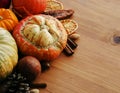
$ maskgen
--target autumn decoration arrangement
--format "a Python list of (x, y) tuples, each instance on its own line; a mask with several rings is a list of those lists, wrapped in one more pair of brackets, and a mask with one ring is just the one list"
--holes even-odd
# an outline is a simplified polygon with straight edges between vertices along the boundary
[[(77, 46), (75, 40), (79, 39), (80, 35), (76, 32), (78, 25), (75, 20), (72, 19), (72, 15), (74, 14), (74, 10), (70, 9), (64, 9), (64, 7), (63, 3), (57, 0), (1, 0), (0, 3), (0, 79), (1, 85), (7, 78), (7, 80), (12, 81), (17, 78), (18, 78), (20, 74), (20, 79), (23, 75), (26, 79), (25, 81), (29, 81), (28, 85), (30, 85), (26, 88), (30, 87), (33, 87), (37, 85), (30, 83), (36, 78), (38, 74), (50, 67), (50, 62), (58, 58), (61, 53), (63, 53), (68, 56), (70, 56), (74, 54), (74, 50)], [(9, 91), (9, 93), (21, 93), (19, 87), (11, 91), (15, 91), (14, 92), (10, 92), (10, 91), (11, 87), (6, 87), (8, 88), (6, 91)], [(42, 87), (44, 88), (47, 85), (43, 84), (38, 84), (39, 88)], [(17, 84), (22, 85), (20, 80), (18, 79), (16, 86), (17, 86)], [(30, 91), (30, 89), (26, 90), (25, 88), (24, 91)], [(12, 75), (12, 79), (8, 78)]]

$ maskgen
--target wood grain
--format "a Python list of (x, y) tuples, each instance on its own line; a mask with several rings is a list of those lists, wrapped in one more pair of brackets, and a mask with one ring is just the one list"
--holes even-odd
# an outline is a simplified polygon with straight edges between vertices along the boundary
[(113, 41), (113, 36), (116, 35), (120, 36), (120, 0), (70, 0), (72, 1), (66, 0), (60, 0), (64, 5), (65, 9), (71, 9), (75, 10), (75, 13), (72, 19), (76, 20), (79, 25), (79, 29), (77, 31), (78, 34), (80, 34), (80, 40), (77, 41), (78, 47), (75, 51), (74, 55), (70, 57), (66, 57), (63, 53), (55, 60), (51, 63), (51, 69), (39, 75), (35, 81), (33, 82), (45, 82), (48, 84), (47, 88), (42, 90), (40, 89), (41, 93), (120, 93), (120, 44), (115, 44)]

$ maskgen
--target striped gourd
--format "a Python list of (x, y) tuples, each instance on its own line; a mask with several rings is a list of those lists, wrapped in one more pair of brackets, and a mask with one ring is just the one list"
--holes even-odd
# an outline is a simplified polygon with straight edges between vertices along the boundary
[(0, 28), (0, 82), (2, 80), (12, 72), (14, 67), (16, 66), (18, 59), (18, 55), (17, 46), (15, 41), (11, 34), (6, 30), (2, 28)]

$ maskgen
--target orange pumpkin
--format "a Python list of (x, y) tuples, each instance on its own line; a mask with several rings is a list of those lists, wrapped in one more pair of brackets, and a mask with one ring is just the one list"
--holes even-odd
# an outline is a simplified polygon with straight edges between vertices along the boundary
[(15, 12), (19, 17), (24, 18), (28, 16), (38, 14), (43, 13), (46, 7), (46, 0), (12, 0), (12, 5)]
[(29, 16), (19, 22), (18, 24), (15, 28), (13, 32), (14, 39), (16, 40), (17, 45), (19, 48), (20, 52), (24, 55), (28, 56), (32, 56), (36, 57), (39, 61), (51, 61), (57, 58), (63, 50), (65, 48), (67, 41), (67, 34), (65, 29), (60, 21), (53, 17), (48, 15), (38, 14), (40, 15), (35, 15)]
[(14, 28), (18, 22), (18, 20), (14, 13), (9, 9), (1, 8), (0, 9), (0, 27), (2, 27), (6, 29), (11, 32)]

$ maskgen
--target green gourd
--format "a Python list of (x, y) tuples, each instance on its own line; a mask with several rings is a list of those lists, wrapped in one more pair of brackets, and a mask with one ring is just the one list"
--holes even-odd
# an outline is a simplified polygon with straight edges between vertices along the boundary
[(6, 78), (9, 74), (11, 74), (18, 61), (18, 51), (16, 43), (14, 39), (10, 33), (11, 32), (9, 32), (6, 30), (2, 28), (0, 28), (0, 81), (1, 81)]

